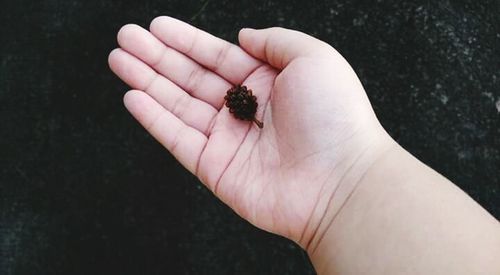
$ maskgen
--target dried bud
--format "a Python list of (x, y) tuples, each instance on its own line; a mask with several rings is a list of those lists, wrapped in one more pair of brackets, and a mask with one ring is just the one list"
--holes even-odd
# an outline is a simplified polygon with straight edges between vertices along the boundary
[(249, 89), (245, 86), (237, 85), (228, 90), (226, 95), (224, 98), (226, 101), (225, 105), (229, 108), (230, 113), (232, 113), (237, 119), (255, 122), (259, 128), (263, 128), (263, 123), (256, 119), (255, 116), (258, 107), (257, 98), (252, 94), (252, 90)]

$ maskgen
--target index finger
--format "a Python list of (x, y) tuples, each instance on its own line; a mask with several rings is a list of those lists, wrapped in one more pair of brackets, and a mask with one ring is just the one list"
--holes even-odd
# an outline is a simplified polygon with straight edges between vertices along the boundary
[(242, 49), (235, 45), (192, 26), (182, 21), (166, 16), (161, 16), (154, 19), (150, 26), (150, 32), (167, 45), (188, 56), (205, 67), (219, 75), (233, 84), (240, 84), (257, 68), (262, 65), (262, 62), (251, 56)]

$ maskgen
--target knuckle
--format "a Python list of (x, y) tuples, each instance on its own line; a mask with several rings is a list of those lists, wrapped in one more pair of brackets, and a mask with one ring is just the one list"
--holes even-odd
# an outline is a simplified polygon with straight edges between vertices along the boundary
[(174, 113), (177, 117), (182, 118), (183, 118), (185, 112), (189, 107), (190, 102), (191, 102), (188, 96), (179, 96), (175, 101), (172, 108), (172, 113)]
[(224, 43), (223, 47), (219, 50), (214, 63), (214, 67), (213, 70), (217, 70), (225, 61), (231, 48), (232, 48), (231, 44), (227, 43)]
[(192, 92), (198, 89), (199, 85), (205, 74), (205, 69), (201, 67), (195, 67), (190, 73), (187, 80), (187, 87), (190, 92)]

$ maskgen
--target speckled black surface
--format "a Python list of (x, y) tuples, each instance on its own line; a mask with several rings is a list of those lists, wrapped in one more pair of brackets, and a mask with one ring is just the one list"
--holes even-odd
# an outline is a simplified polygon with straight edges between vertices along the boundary
[(289, 241), (255, 229), (214, 198), (158, 144), (141, 129), (122, 106), (121, 98), (126, 88), (107, 68), (107, 53), (116, 46), (115, 35), (121, 25), (132, 22), (145, 26), (155, 16), (165, 14), (181, 18), (231, 41), (235, 41), (237, 32), (242, 26), (261, 27), (276, 25), (302, 30), (331, 43), (348, 59), (361, 79), (383, 124), (396, 139), (419, 158), (452, 180), (495, 216), (500, 217), (500, 1), (212, 1), (201, 0), (165, 1), (58, 0), (36, 1), (1, 1), (0, 18), (0, 196), (0, 274), (314, 274), (305, 253)]

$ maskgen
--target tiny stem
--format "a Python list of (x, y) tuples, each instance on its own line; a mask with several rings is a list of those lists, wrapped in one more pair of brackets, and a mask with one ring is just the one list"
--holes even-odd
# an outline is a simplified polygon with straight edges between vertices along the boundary
[(260, 121), (255, 118), (254, 117), (253, 121), (259, 128), (263, 128), (263, 122)]

